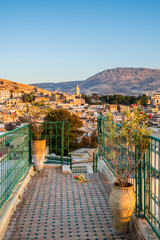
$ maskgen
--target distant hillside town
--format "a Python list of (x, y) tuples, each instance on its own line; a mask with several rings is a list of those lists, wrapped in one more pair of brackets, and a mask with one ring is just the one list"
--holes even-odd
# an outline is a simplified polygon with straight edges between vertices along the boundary
[[(82, 129), (85, 133), (85, 136), (91, 136), (92, 133), (97, 130), (97, 117), (101, 114), (105, 114), (110, 109), (114, 117), (114, 121), (120, 123), (123, 118), (123, 110), (126, 105), (128, 106), (139, 101), (143, 106), (143, 110), (149, 115), (150, 113), (149, 125), (153, 128), (158, 130), (160, 126), (160, 93), (154, 93), (146, 95), (136, 96), (108, 95), (101, 95), (93, 94), (89, 95), (81, 94), (81, 90), (79, 84), (75, 84), (75, 91), (72, 95), (65, 92), (61, 92), (57, 91), (52, 92), (38, 88), (35, 86), (28, 86), (26, 85), (18, 87), (19, 85), (18, 83), (14, 83), (15, 87), (9, 89), (4, 83), (0, 85), (0, 134), (12, 130), (18, 127), (22, 124), (19, 119), (22, 108), (24, 111), (28, 104), (34, 104), (45, 110), (49, 109), (58, 109), (63, 108), (68, 110), (69, 112), (74, 113), (80, 118), (83, 123)], [(9, 80), (6, 84), (9, 85)]]

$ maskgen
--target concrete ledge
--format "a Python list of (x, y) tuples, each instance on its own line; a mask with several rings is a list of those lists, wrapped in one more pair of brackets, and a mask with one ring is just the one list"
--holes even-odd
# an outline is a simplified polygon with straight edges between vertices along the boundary
[(91, 174), (92, 172), (93, 174), (93, 168), (91, 166), (87, 166), (87, 173)]
[(62, 174), (71, 174), (72, 173), (69, 165), (62, 165)]
[(48, 163), (46, 164), (45, 162), (44, 167), (44, 169), (48, 167), (57, 168), (57, 167), (61, 168), (61, 164), (56, 164)]
[[(133, 239), (144, 240), (157, 240), (159, 239), (152, 229), (150, 225), (148, 223), (146, 219), (138, 219), (135, 215), (135, 213), (133, 213), (130, 222), (130, 234), (131, 234)], [(108, 181), (109, 179), (109, 183), (114, 183), (116, 179), (116, 178), (109, 168), (103, 160), (99, 159), (98, 161), (98, 165), (97, 167), (99, 172), (101, 172)], [(112, 187), (112, 184), (111, 185)]]
[(104, 161), (99, 159), (98, 162), (97, 168), (99, 172), (100, 171), (102, 174), (103, 172), (104, 177), (108, 178), (106, 179), (110, 181), (108, 182), (112, 184), (116, 181), (116, 178), (109, 168), (108, 167)]
[(13, 190), (11, 195), (4, 205), (2, 207), (0, 210), (0, 240), (1, 240), (7, 228), (11, 217), (16, 208), (17, 204), (22, 200), (22, 195), (24, 191), (32, 176), (36, 173), (34, 170), (33, 166), (32, 165), (29, 169), (23, 176), (20, 180), (19, 182)]
[(146, 219), (139, 219), (134, 215), (136, 214), (133, 214), (130, 222), (130, 232), (134, 233), (132, 234), (135, 239), (142, 240), (157, 240), (159, 239), (155, 233), (154, 233), (152, 229), (148, 223)]

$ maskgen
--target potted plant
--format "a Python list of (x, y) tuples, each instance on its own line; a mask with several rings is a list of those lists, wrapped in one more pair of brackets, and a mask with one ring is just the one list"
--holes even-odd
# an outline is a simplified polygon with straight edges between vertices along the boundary
[[(111, 209), (113, 214), (114, 224), (115, 231), (122, 234), (127, 233), (129, 229), (129, 221), (135, 206), (135, 195), (133, 189), (133, 185), (129, 181), (129, 179), (136, 169), (143, 158), (149, 143), (149, 139), (150, 131), (147, 130), (147, 126), (148, 118), (147, 114), (143, 112), (141, 106), (135, 104), (130, 107), (126, 107), (123, 113), (124, 119), (122, 122), (121, 126), (113, 122), (113, 118), (111, 112), (108, 112), (106, 117), (107, 121), (107, 125), (105, 127), (105, 136), (107, 136), (105, 139), (105, 147), (107, 151), (107, 159), (110, 165), (114, 170), (117, 180), (114, 184), (109, 198)], [(138, 159), (136, 163), (135, 156), (137, 153)]]
[(32, 104), (33, 105), (29, 104), (31, 105), (27, 105), (25, 110), (20, 110), (20, 117), (19, 117), (22, 121), (30, 124), (32, 141), (31, 142), (31, 147), (32, 159), (34, 163), (34, 166), (36, 171), (40, 171), (43, 170), (43, 164), (46, 154), (46, 140), (44, 139), (42, 139), (43, 127), (44, 126), (42, 121), (41, 119), (44, 112), (43, 111), (40, 107), (37, 106)]

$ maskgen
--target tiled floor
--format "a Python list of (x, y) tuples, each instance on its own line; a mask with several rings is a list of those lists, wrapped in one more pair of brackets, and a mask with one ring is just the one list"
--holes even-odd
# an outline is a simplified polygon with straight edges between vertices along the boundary
[(57, 239), (55, 240), (63, 239), (68, 240), (66, 239), (80, 240), (84, 239), (93, 240), (97, 239), (98, 240), (104, 239), (108, 240), (121, 239), (131, 239), (130, 235), (119, 235), (114, 232), (112, 225), (112, 216), (108, 201), (110, 189), (109, 185), (105, 181), (101, 175), (97, 174), (85, 174), (88, 183), (80, 184), (74, 179), (74, 175), (61, 175), (61, 168), (45, 167), (44, 171), (34, 176), (31, 181), (21, 203), (18, 206), (11, 220), (3, 240), (41, 239)]

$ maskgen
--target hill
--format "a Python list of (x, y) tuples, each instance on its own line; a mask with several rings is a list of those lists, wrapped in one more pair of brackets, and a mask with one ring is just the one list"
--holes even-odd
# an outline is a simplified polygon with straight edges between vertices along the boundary
[[(9, 80), (3, 79), (0, 78), (0, 89), (5, 89), (11, 91), (15, 91), (19, 92), (23, 91), (24, 93), (28, 93), (33, 91), (35, 90), (35, 86), (24, 84), (14, 82)], [(42, 92), (44, 94), (50, 94), (52, 93), (44, 89), (38, 88), (37, 87), (37, 92)]]
[(51, 91), (59, 90), (58, 91), (66, 92), (66, 88), (68, 93), (74, 93), (77, 82), (80, 88), (80, 92), (86, 94), (90, 94), (94, 93), (101, 94), (115, 94), (134, 95), (154, 92), (152, 91), (160, 92), (160, 69), (138, 68), (115, 68), (113, 69), (109, 69), (96, 74), (89, 78), (85, 80), (81, 81), (76, 81), (56, 83), (42, 83), (32, 84), (32, 85)]

